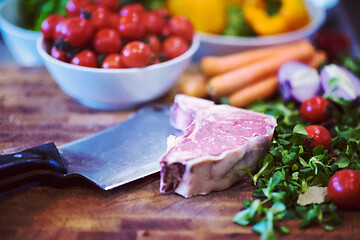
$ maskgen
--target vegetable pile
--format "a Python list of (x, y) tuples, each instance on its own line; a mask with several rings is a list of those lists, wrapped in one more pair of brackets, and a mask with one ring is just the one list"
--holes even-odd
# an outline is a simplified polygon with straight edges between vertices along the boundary
[[(277, 234), (288, 234), (291, 230), (281, 221), (286, 220), (299, 220), (299, 228), (304, 228), (315, 225), (319, 225), (330, 231), (342, 221), (337, 208), (350, 209), (360, 209), (360, 99), (358, 95), (353, 98), (345, 98), (352, 95), (339, 95), (338, 91), (343, 92), (343, 80), (348, 84), (349, 76), (342, 74), (332, 76), (329, 81), (332, 89), (325, 93), (320, 91), (317, 95), (303, 101), (293, 99), (285, 101), (281, 97), (270, 102), (258, 101), (248, 107), (250, 109), (272, 115), (277, 118), (278, 122), (270, 148), (269, 153), (260, 160), (258, 173), (253, 174), (247, 169), (240, 169), (249, 173), (257, 189), (253, 192), (254, 200), (244, 200), (243, 207), (245, 208), (235, 215), (234, 222), (243, 225), (252, 225), (255, 232), (261, 234), (261, 239), (276, 239)], [(343, 65), (359, 69), (358, 61), (347, 57)], [(351, 75), (353, 83), (359, 80), (356, 75)], [(324, 71), (325, 66), (319, 71)]]
[(113, 68), (139, 68), (173, 59), (187, 51), (191, 45), (194, 33), (193, 25), (188, 19), (182, 16), (170, 16), (166, 9), (160, 8), (148, 11), (144, 6), (138, 3), (129, 4), (122, 6), (120, 0), (68, 0), (65, 7), (66, 15), (52, 14), (41, 23), (41, 32), (49, 47), (48, 51), (50, 55), (58, 60), (81, 66), (90, 67)]
[[(300, 40), (290, 43), (250, 50), (223, 56), (208, 56), (201, 59), (200, 66), (202, 78), (198, 77), (191, 80), (181, 82), (181, 88), (183, 93), (197, 97), (210, 97), (215, 100), (220, 99), (233, 106), (239, 107), (243, 107), (259, 99), (268, 97), (276, 93), (279, 84), (277, 78), (278, 71), (283, 64), (289, 61), (300, 61), (310, 67), (318, 68), (326, 59), (326, 53), (316, 50), (312, 43), (307, 40)], [(280, 84), (283, 85), (288, 86), (288, 84)]]

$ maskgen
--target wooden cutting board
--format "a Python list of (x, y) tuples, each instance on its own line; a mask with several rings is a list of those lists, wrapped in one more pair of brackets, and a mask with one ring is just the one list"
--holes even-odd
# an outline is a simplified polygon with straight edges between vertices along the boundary
[[(253, 187), (250, 181), (237, 184), (226, 191), (186, 199), (174, 194), (159, 194), (159, 173), (148, 177), (107, 192), (82, 183), (66, 183), (53, 179), (44, 185), (33, 184), (32, 189), (28, 186), (0, 193), (0, 239), (105, 239), (255, 239), (259, 239), (259, 235), (254, 234), (250, 227), (234, 224), (231, 219), (242, 207), (243, 200), (252, 198)], [(44, 68), (27, 69), (10, 64), (0, 67), (0, 153), (7, 153), (53, 141), (58, 145), (66, 143), (99, 131), (125, 120), (132, 111), (109, 111), (93, 110), (81, 105), (62, 92)], [(360, 231), (360, 211), (356, 212), (340, 212), (344, 220), (343, 224), (336, 227), (333, 232), (326, 232), (322, 227), (316, 227), (305, 230), (298, 230), (298, 221), (285, 222), (291, 229), (291, 234), (278, 237), (282, 239), (359, 239)], [(170, 102), (173, 97), (171, 93), (159, 101)]]

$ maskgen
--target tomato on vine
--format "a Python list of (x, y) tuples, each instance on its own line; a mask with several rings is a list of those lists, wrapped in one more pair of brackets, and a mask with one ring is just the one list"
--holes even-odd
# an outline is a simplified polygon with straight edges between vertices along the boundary
[(345, 169), (337, 172), (332, 176), (328, 184), (327, 189), (328, 195), (331, 200), (337, 205), (342, 208), (349, 209), (355, 209), (360, 207), (360, 172), (355, 170)]
[(326, 98), (319, 96), (315, 96), (305, 101), (301, 104), (300, 111), (300, 115), (306, 119), (307, 120), (313, 123), (320, 123), (328, 119), (329, 117), (326, 111), (329, 104), (328, 100)]

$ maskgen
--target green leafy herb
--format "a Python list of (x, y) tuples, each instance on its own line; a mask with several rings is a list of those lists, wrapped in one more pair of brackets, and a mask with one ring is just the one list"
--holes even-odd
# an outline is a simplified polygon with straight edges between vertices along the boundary
[(249, 174), (257, 188), (252, 194), (257, 198), (252, 202), (247, 200), (243, 210), (234, 216), (234, 222), (243, 225), (252, 225), (255, 232), (261, 234), (261, 239), (276, 239), (276, 233), (289, 234), (290, 228), (281, 225), (282, 220), (300, 219), (299, 229), (306, 228), (315, 225), (322, 225), (327, 232), (333, 230), (335, 225), (341, 223), (336, 206), (331, 203), (313, 204), (299, 207), (296, 202), (300, 194), (304, 192), (311, 186), (319, 186), (326, 187), (331, 176), (337, 171), (344, 168), (360, 169), (360, 100), (350, 101), (329, 99), (332, 119), (322, 124), (332, 133), (332, 143), (330, 151), (321, 146), (310, 149), (303, 144), (307, 134), (304, 127), (311, 124), (300, 117), (298, 107), (293, 103), (285, 103), (280, 99), (273, 102), (258, 102), (251, 106), (252, 110), (272, 115), (277, 118), (278, 125), (275, 129), (273, 140), (268, 153), (259, 162), (259, 171), (253, 175), (246, 169), (241, 169)]

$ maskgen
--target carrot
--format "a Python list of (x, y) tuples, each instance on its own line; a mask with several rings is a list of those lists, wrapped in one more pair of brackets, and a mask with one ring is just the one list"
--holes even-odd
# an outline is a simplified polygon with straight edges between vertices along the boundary
[(202, 74), (198, 73), (193, 73), (195, 74), (190, 74), (185, 78), (181, 79), (179, 86), (180, 86), (180, 91), (185, 94), (191, 96), (196, 97), (203, 98), (207, 96), (207, 88), (206, 90), (207, 85), (207, 81), (206, 77)]
[(209, 94), (213, 96), (222, 96), (227, 95), (233, 92), (234, 90), (239, 89), (247, 85), (252, 84), (266, 77), (274, 75), (277, 71), (280, 66), (287, 61), (292, 60), (304, 61), (304, 60), (309, 58), (314, 55), (315, 50), (312, 44), (306, 40), (302, 40), (304, 41), (299, 41), (295, 44), (289, 45), (282, 51), (275, 55), (271, 58), (266, 58), (244, 66), (239, 68), (217, 76), (213, 77), (209, 79), (208, 90)]
[(232, 54), (223, 56), (210, 56), (202, 58), (200, 62), (200, 69), (206, 76), (210, 77), (221, 74), (240, 67), (258, 60), (271, 57), (281, 52), (286, 51), (287, 48), (293, 45), (301, 44), (304, 42), (308, 42), (308, 40), (299, 40), (299, 41), (278, 45), (260, 48), (250, 50)]
[(323, 63), (327, 60), (327, 56), (326, 52), (322, 51), (317, 51), (311, 59), (306, 62), (308, 65), (314, 68), (317, 68)]
[(276, 45), (278, 46), (265, 47), (241, 52), (223, 56), (208, 56), (201, 59), (200, 64), (200, 69), (206, 76), (210, 77), (218, 75), (229, 71), (242, 66), (264, 58), (270, 57), (276, 54), (280, 51), (283, 51), (283, 45)]
[(243, 88), (235, 92), (228, 96), (228, 104), (237, 107), (243, 107), (254, 101), (258, 99), (265, 98), (270, 96), (274, 93), (276, 92), (278, 85), (277, 77), (275, 76), (271, 76), (261, 81), (249, 86)]

